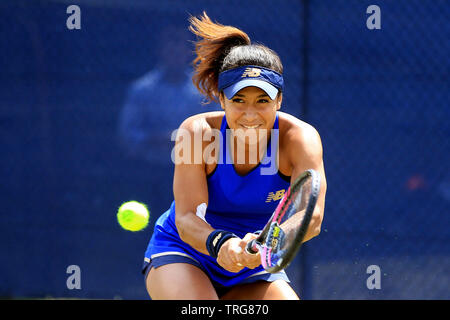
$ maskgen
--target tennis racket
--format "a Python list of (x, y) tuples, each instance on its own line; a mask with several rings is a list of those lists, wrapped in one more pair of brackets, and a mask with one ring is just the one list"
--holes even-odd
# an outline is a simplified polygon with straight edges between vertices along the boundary
[(300, 248), (304, 237), (308, 229), (320, 191), (320, 176), (318, 172), (312, 169), (303, 172), (291, 185), (280, 201), (272, 216), (263, 229), (257, 238), (249, 242), (246, 247), (246, 251), (251, 254), (260, 253), (262, 265), (267, 272), (274, 273), (286, 268), (294, 258)]

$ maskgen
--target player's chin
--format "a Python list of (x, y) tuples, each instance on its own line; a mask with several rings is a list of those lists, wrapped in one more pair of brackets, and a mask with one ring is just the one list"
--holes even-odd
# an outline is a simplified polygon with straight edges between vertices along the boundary
[(270, 134), (268, 129), (264, 128), (252, 129), (243, 129), (239, 128), (239, 130), (236, 130), (234, 135), (237, 139), (238, 143), (244, 143), (250, 145), (256, 145), (260, 143), (266, 144), (268, 140)]

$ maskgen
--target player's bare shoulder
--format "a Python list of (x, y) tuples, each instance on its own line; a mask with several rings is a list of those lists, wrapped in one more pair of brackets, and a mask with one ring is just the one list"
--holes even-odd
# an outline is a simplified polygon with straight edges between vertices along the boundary
[(294, 150), (295, 154), (304, 154), (321, 156), (322, 152), (322, 145), (320, 136), (317, 130), (311, 125), (289, 114), (283, 112), (279, 112), (280, 146), (281, 150), (292, 155)]
[(303, 140), (306, 142), (314, 142), (314, 140), (320, 139), (318, 131), (311, 125), (289, 114), (283, 112), (279, 112), (279, 120), (280, 136), (284, 137), (288, 141), (293, 139), (298, 140)]
[[(175, 155), (178, 156), (179, 162), (199, 164), (207, 164), (216, 163), (218, 158), (218, 153), (214, 147), (220, 145), (216, 140), (220, 135), (220, 126), (225, 112), (216, 111), (214, 112), (208, 112), (194, 115), (185, 119), (177, 130), (176, 141), (176, 145), (174, 151)], [(205, 152), (205, 149), (212, 145), (212, 150)], [(210, 170), (209, 165), (206, 170)], [(184, 152), (187, 150), (191, 150), (188, 152)]]
[(221, 122), (223, 117), (224, 113), (223, 111), (214, 111), (212, 112), (207, 112), (193, 115), (185, 119), (181, 124), (179, 129), (184, 129), (189, 131), (193, 133), (200, 133), (204, 134), (213, 129), (220, 129)]

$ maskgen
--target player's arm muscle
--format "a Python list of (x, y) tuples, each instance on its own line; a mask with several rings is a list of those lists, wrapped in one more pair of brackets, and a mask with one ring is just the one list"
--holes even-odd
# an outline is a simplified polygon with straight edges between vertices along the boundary
[(305, 124), (305, 126), (301, 128), (297, 127), (292, 128), (288, 135), (288, 141), (289, 145), (288, 152), (290, 161), (292, 166), (291, 183), (303, 172), (308, 169), (314, 169), (320, 174), (321, 180), (321, 185), (319, 197), (307, 232), (303, 241), (307, 241), (316, 236), (320, 233), (324, 214), (325, 204), (325, 196), (327, 187), (323, 159), (323, 151), (320, 137), (317, 131), (311, 126)]
[(204, 203), (208, 204), (208, 194), (205, 167), (203, 159), (201, 159), (201, 163), (194, 163), (200, 158), (194, 159), (194, 134), (195, 130), (202, 130), (201, 126), (194, 125), (195, 120), (188, 118), (179, 128), (184, 130), (185, 137), (187, 133), (190, 137), (190, 142), (188, 138), (183, 142), (177, 139), (177, 143), (180, 148), (180, 143), (184, 143), (182, 149), (178, 148), (179, 154), (174, 157), (183, 156), (183, 152), (190, 152), (190, 157), (184, 157), (185, 161), (180, 161), (176, 158), (173, 187), (174, 197), (176, 205), (176, 214), (175, 219), (177, 228), (181, 239), (197, 250), (203, 253), (208, 254), (205, 244), (208, 236), (214, 229), (208, 224), (196, 215), (196, 209), (199, 204)]

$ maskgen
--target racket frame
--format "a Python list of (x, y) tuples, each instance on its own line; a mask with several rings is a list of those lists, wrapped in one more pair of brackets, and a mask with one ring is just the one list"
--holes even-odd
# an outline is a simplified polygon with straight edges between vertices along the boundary
[[(298, 252), (309, 227), (320, 192), (320, 175), (315, 169), (308, 169), (303, 172), (290, 186), (283, 197), (269, 220), (257, 238), (252, 240), (247, 244), (246, 249), (247, 253), (254, 254), (260, 252), (262, 264), (265, 270), (271, 273), (275, 273), (286, 268), (290, 263)], [(311, 176), (311, 191), (306, 208), (304, 218), (299, 230), (297, 231), (291, 246), (285, 251), (287, 251), (275, 266), (270, 267), (271, 262), (270, 259), (270, 246), (266, 246), (265, 244), (268, 239), (269, 232), (273, 230), (273, 222), (279, 223), (285, 214), (284, 205), (290, 202), (291, 188), (301, 188), (303, 185), (305, 180)]]

